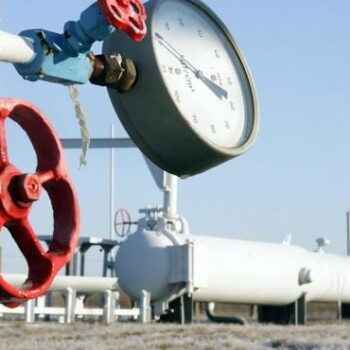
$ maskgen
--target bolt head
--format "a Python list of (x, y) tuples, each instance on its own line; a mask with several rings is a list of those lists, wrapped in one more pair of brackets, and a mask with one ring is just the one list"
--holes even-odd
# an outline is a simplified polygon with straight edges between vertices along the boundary
[(16, 202), (29, 204), (39, 199), (41, 194), (42, 188), (40, 181), (37, 175), (31, 174), (24, 174), (15, 177), (13, 184), (14, 184), (14, 189), (13, 193), (15, 198), (14, 198)]
[(118, 83), (118, 90), (121, 92), (125, 92), (131, 89), (134, 85), (137, 79), (137, 72), (136, 67), (134, 63), (131, 59), (127, 58), (123, 60), (121, 65), (124, 70), (123, 74), (121, 78)]

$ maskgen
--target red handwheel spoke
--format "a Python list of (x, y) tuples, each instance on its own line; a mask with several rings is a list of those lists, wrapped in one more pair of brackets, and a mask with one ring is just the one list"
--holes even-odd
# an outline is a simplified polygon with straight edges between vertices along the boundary
[(0, 217), (0, 233), (1, 231), (4, 226), (6, 222), (6, 219), (1, 216)]
[[(8, 151), (6, 135), (5, 128), (5, 120), (1, 118), (0, 119), (0, 167), (6, 166), (9, 162)], [(0, 112), (1, 114), (1, 110)]]
[(41, 184), (42, 185), (55, 179), (55, 173), (51, 170), (47, 170), (49, 171), (38, 171), (36, 174), (38, 177)]
[(36, 264), (41, 262), (44, 257), (45, 252), (37, 236), (31, 226), (27, 218), (16, 221), (6, 225), (10, 232), (18, 247), (21, 251), (28, 263), (29, 267)]

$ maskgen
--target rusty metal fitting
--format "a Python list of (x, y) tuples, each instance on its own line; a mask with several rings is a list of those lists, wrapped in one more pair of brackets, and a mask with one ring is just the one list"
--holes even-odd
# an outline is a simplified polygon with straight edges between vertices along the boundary
[(95, 55), (94, 58), (94, 69), (89, 81), (93, 84), (110, 88), (118, 90), (120, 92), (125, 92), (130, 90), (135, 83), (137, 79), (137, 71), (135, 65), (132, 60), (127, 58), (123, 58), (119, 55)]

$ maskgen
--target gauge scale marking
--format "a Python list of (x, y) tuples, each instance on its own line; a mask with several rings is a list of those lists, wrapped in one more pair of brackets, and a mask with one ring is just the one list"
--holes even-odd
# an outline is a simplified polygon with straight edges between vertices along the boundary
[(169, 1), (160, 6), (155, 25), (158, 29), (153, 35), (155, 42), (155, 53), (163, 74), (164, 80), (176, 103), (189, 124), (207, 139), (222, 147), (234, 147), (241, 144), (245, 137), (247, 126), (247, 119), (242, 117), (245, 113), (244, 99), (238, 75), (234, 66), (231, 52), (222, 43), (222, 33), (208, 21), (195, 8), (176, 1)]
[(138, 81), (132, 90), (124, 94), (109, 91), (111, 99), (121, 121), (133, 140), (150, 159), (163, 169), (178, 176), (185, 177), (197, 174), (243, 153), (251, 146), (256, 136), (259, 122), (257, 100), (254, 86), (245, 61), (236, 44), (223, 24), (205, 5), (196, 0), (152, 0), (146, 3), (149, 33), (141, 44), (135, 45), (119, 34), (113, 34), (104, 44), (105, 53), (119, 52), (133, 59), (138, 69)]

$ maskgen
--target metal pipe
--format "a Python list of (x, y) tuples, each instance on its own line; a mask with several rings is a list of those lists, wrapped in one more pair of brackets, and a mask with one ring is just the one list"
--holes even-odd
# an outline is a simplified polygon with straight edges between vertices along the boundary
[[(115, 149), (111, 147), (110, 150), (110, 239), (113, 239), (114, 234), (114, 230), (115, 198)], [(113, 140), (115, 135), (115, 131), (114, 124), (111, 124), (110, 129), (110, 139)]]
[(0, 32), (0, 61), (16, 64), (26, 64), (31, 62), (34, 58), (36, 54), (34, 50), (33, 43), (27, 38), (17, 35), (15, 35), (1, 31)]
[[(123, 148), (127, 149), (132, 148), (136, 148), (136, 146), (131, 139), (127, 138), (92, 138), (90, 141), (90, 149), (94, 149), (117, 148)], [(78, 139), (61, 139), (62, 146), (66, 149), (81, 149), (82, 145), (82, 142), (80, 138)]]
[[(117, 279), (115, 278), (88, 277), (66, 276), (57, 276), (49, 290), (52, 291), (64, 291), (68, 288), (72, 288), (78, 292), (99, 292), (104, 291), (108, 289), (112, 290), (116, 290), (118, 288)], [(19, 287), (27, 279), (27, 275), (13, 274), (4, 274), (3, 277), (7, 282), (14, 286)]]

